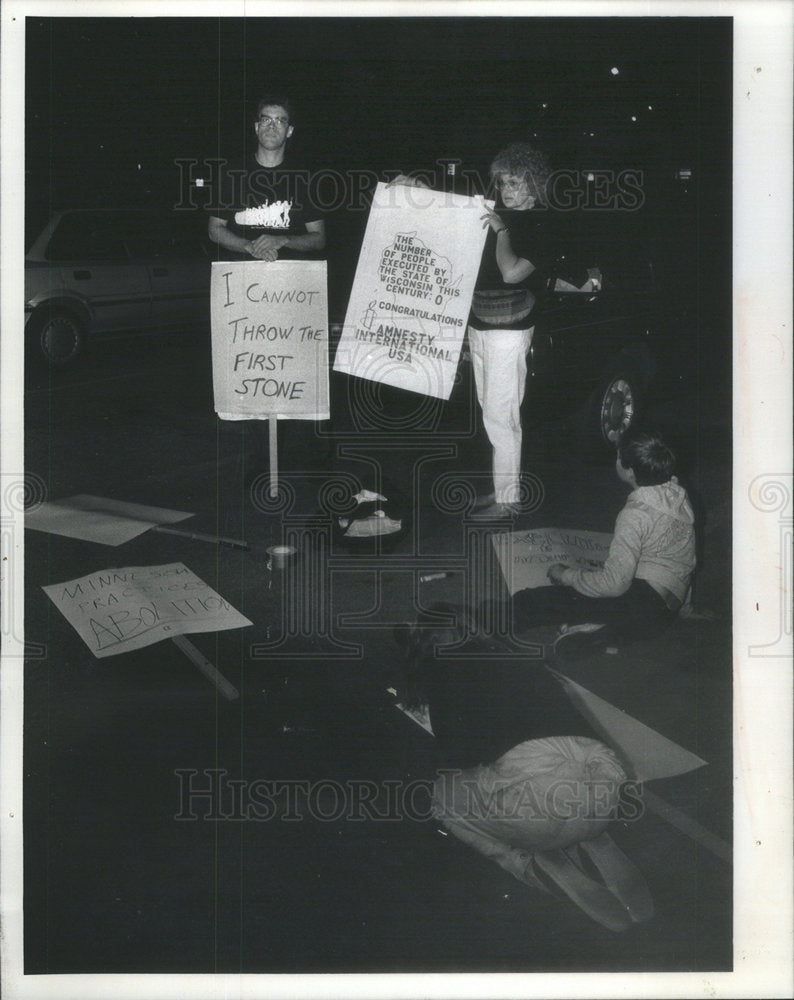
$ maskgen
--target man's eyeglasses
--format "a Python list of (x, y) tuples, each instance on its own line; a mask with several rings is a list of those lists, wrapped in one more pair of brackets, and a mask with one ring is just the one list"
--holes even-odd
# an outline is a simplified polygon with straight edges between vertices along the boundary
[(503, 177), (498, 179), (497, 177), (496, 184), (500, 189), (507, 190), (516, 190), (527, 183), (526, 178), (509, 178)]
[(258, 123), (263, 126), (267, 126), (272, 124), (283, 128), (289, 124), (289, 119), (283, 116), (275, 117), (267, 115), (261, 115), (258, 119)]

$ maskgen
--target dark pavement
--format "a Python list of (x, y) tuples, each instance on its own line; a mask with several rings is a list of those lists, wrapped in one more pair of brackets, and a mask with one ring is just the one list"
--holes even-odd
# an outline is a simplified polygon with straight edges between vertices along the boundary
[[(466, 602), (502, 587), (500, 576), (468, 573), (473, 562), (487, 563), (487, 532), (468, 523), (454, 483), (464, 479), (478, 489), (489, 464), (487, 443), (474, 420), (468, 371), (446, 407), (387, 390), (366, 398), (351, 381), (332, 378), (335, 468), (367, 484), (382, 472), (413, 498), (413, 529), (394, 551), (368, 557), (339, 548), (320, 509), (325, 476), (301, 470), (300, 452), (285, 453), (285, 488), (275, 502), (267, 499), (257, 436), (247, 424), (220, 423), (213, 413), (208, 334), (106, 342), (62, 371), (29, 370), (26, 394), (26, 469), (43, 479), (49, 500), (84, 493), (196, 512), (183, 528), (248, 541), (248, 552), (151, 532), (116, 548), (29, 531), (26, 538), (26, 639), (44, 648), (25, 665), (25, 973), (172, 973), (726, 970), (732, 966), (732, 870), (723, 860), (651, 812), (614, 826), (613, 837), (644, 872), (656, 902), (657, 916), (620, 936), (603, 929), (568, 903), (527, 888), (428, 821), (426, 786), (395, 810), (387, 792), (433, 776), (431, 738), (394, 708), (386, 689), (394, 682), (397, 651), (391, 628), (437, 600)], [(687, 443), (688, 476), (701, 516), (701, 562), (695, 608), (709, 616), (677, 621), (664, 637), (564, 664), (566, 674), (707, 761), (707, 768), (651, 785), (651, 790), (726, 842), (731, 840), (732, 797), (731, 717), (730, 405), (727, 388), (705, 385), (652, 401), (651, 416)], [(242, 693), (238, 701), (226, 702), (171, 642), (97, 661), (40, 588), (101, 569), (182, 561), (255, 623), (249, 628), (189, 637)], [(575, 442), (576, 419), (546, 411), (543, 422), (527, 424), (525, 466), (542, 484), (542, 504), (515, 526), (567, 526), (609, 531), (626, 495), (610, 464), (592, 461)], [(298, 798), (277, 803), (274, 816), (247, 817), (229, 782), (290, 782)], [(337, 789), (376, 788), (379, 821), (363, 808), (338, 816)], [(300, 550), (288, 572), (268, 571), (265, 549), (282, 541)], [(223, 790), (216, 819), (198, 818), (208, 804), (185, 791), (207, 789), (213, 780)], [(419, 572), (446, 569), (450, 577), (420, 585)]]

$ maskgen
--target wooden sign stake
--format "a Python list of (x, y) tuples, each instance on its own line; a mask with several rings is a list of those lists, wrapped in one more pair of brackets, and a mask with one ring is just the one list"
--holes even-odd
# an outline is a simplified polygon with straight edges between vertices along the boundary
[(271, 498), (276, 498), (278, 490), (278, 473), (277, 450), (277, 426), (278, 416), (274, 414), (268, 418), (269, 430), (269, 457), (270, 479), (269, 494)]
[(198, 648), (182, 635), (172, 637), (171, 641), (186, 655), (206, 678), (212, 682), (220, 693), (228, 700), (232, 701), (239, 697), (239, 692), (215, 667), (201, 652)]

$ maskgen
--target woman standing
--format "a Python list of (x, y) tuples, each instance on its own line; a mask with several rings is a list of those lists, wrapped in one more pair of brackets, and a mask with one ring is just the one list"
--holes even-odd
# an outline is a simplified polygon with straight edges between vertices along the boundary
[[(483, 414), (483, 423), (493, 450), (493, 492), (476, 497), (472, 519), (495, 520), (512, 517), (519, 511), (522, 434), (520, 409), (524, 396), (527, 372), (527, 356), (534, 332), (533, 311), (550, 287), (563, 291), (599, 291), (601, 274), (596, 267), (574, 278), (585, 283), (576, 285), (556, 275), (556, 267), (571, 236), (563, 230), (564, 215), (549, 204), (548, 189), (552, 173), (547, 156), (528, 144), (515, 142), (497, 154), (490, 166), (490, 177), (498, 195), (495, 208), (481, 217), (489, 229), (475, 286), (468, 332), (477, 395)], [(423, 181), (401, 174), (390, 183), (427, 187)]]
[(534, 329), (532, 313), (551, 279), (554, 248), (544, 234), (550, 211), (546, 192), (551, 170), (546, 156), (527, 144), (515, 143), (496, 155), (489, 169), (499, 197), (495, 209), (482, 216), (486, 226), (490, 227), (476, 284), (468, 335), (478, 401), (483, 411), (483, 423), (493, 450), (493, 492), (476, 498), (474, 518), (482, 520), (502, 519), (518, 512), (522, 435), (520, 408), (524, 397), (528, 354)]

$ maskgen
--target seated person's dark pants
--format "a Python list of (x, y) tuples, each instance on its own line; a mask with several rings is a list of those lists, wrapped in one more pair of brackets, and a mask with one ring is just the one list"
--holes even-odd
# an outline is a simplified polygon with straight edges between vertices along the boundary
[(553, 586), (525, 589), (516, 593), (510, 601), (513, 631), (520, 632), (543, 625), (553, 626), (595, 623), (607, 625), (616, 638), (632, 640), (657, 636), (665, 630), (676, 615), (646, 581), (635, 579), (625, 593), (617, 597), (596, 598), (585, 596), (568, 586)]

